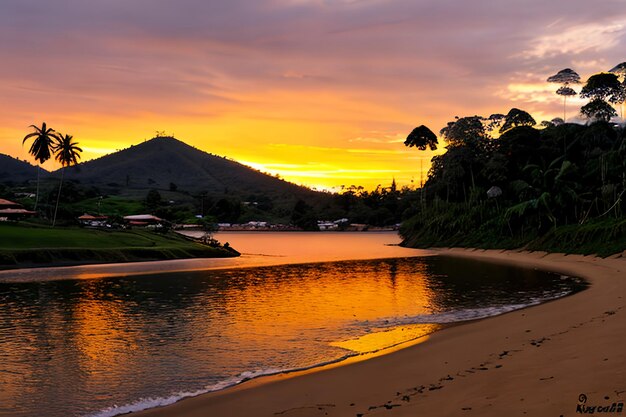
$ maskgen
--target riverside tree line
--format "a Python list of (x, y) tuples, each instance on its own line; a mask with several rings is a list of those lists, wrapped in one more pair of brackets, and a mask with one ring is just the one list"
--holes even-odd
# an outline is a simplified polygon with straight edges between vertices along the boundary
[[(587, 120), (587, 124), (568, 123), (560, 117), (537, 124), (530, 114), (514, 107), (506, 115), (495, 114), (488, 117), (474, 116), (456, 118), (439, 132), (446, 143), (446, 153), (432, 157), (432, 165), (414, 216), (404, 223), (401, 232), (409, 246), (460, 246), (543, 249), (583, 252), (612, 253), (626, 249), (626, 206), (623, 201), (626, 185), (626, 130), (623, 123), (610, 123), (618, 114), (613, 105), (622, 106), (626, 96), (626, 63), (622, 63), (609, 72), (592, 75), (581, 88), (580, 96), (590, 100), (579, 111)], [(438, 148), (438, 137), (424, 125), (414, 129), (407, 137), (404, 145), (422, 150)], [(577, 93), (571, 86), (580, 82), (580, 77), (572, 69), (566, 69), (547, 79), (561, 84), (556, 93), (564, 97), (564, 113), (567, 98)]]

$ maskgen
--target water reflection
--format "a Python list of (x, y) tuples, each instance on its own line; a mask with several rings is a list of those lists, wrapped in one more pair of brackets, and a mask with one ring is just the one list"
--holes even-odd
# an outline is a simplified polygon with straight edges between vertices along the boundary
[(446, 314), (474, 308), (506, 306), (571, 291), (577, 284), (554, 275), (475, 263), (470, 261), (433, 258), (394, 259), (291, 265), (244, 269), (204, 271), (76, 281), (0, 284), (0, 416), (51, 416), (84, 415), (118, 404), (129, 404), (148, 397), (160, 397), (210, 389), (245, 372), (301, 368), (338, 359), (350, 354), (375, 350), (427, 334), (435, 329), (433, 314)]
[[(70, 279), (90, 279), (187, 271), (201, 271), (211, 269), (224, 269), (345, 260), (390, 258), (414, 256), (428, 256), (433, 254), (425, 250), (399, 247), (400, 238), (396, 232), (374, 232), (370, 233), (358, 232), (327, 233), (309, 232), (221, 232), (214, 235), (222, 242), (228, 242), (243, 254), (239, 258), (185, 259), (165, 261), (90, 265), (66, 267), (38, 268), (11, 270), (0, 270), (0, 283), (17, 282), (37, 282)], [(200, 237), (204, 232), (184, 232), (191, 236)]]

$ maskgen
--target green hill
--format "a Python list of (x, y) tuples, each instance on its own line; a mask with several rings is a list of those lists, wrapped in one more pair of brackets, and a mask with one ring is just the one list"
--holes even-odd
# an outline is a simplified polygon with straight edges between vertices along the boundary
[[(30, 180), (35, 180), (37, 177), (37, 167), (28, 163), (4, 154), (0, 154), (0, 183), (5, 183), (10, 182), (15, 183), (19, 183)], [(41, 174), (48, 174), (48, 172), (42, 169)]]
[[(93, 185), (103, 189), (117, 189), (122, 194), (134, 195), (137, 190), (157, 189), (168, 190), (173, 186), (178, 190), (215, 195), (229, 194), (235, 196), (246, 197), (252, 194), (263, 195), (273, 198), (287, 196), (309, 200), (322, 194), (262, 173), (234, 161), (199, 150), (171, 137), (157, 137), (145, 142), (100, 158), (82, 163), (65, 171), (66, 178), (77, 180), (83, 185)], [(58, 172), (53, 174), (58, 177)]]

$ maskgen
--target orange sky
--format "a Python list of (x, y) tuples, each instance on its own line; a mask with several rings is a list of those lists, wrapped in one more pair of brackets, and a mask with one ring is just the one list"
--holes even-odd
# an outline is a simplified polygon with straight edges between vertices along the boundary
[[(414, 126), (425, 124), (436, 132), (455, 116), (506, 112), (513, 106), (530, 111), (538, 121), (562, 115), (561, 102), (545, 79), (564, 67), (574, 67), (584, 78), (625, 60), (620, 54), (626, 49), (626, 9), (617, 7), (619, 1), (591, 2), (579, 0), (550, 2), (525, 0), (513, 7), (484, 0), (467, 4), (449, 1), (319, 0), (234, 0), (230, 2), (184, 0), (174, 3), (160, 0), (74, 2), (70, 0), (5, 0), (0, 8), (0, 152), (32, 161), (20, 143), (30, 124), (46, 122), (60, 132), (73, 134), (84, 150), (84, 161), (151, 138), (161, 130), (205, 151), (226, 156), (297, 183), (326, 188), (343, 185), (386, 186), (395, 178), (399, 185), (419, 184), (421, 167), (427, 171), (432, 153), (405, 148), (401, 143)], [(569, 111), (573, 117), (581, 103), (573, 100)], [(50, 161), (43, 167), (55, 169)]]

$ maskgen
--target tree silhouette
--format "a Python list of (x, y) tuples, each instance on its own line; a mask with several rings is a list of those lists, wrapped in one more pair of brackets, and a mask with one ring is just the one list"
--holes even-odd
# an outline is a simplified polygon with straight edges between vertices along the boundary
[(409, 134), (404, 142), (405, 146), (411, 147), (415, 146), (419, 150), (426, 150), (428, 146), (433, 151), (437, 149), (438, 142), (437, 137), (429, 128), (424, 125), (420, 125), (422, 126), (417, 127)]
[(512, 108), (505, 117), (504, 122), (500, 129), (500, 133), (503, 133), (515, 127), (522, 126), (532, 126), (536, 125), (536, 122), (532, 116), (528, 113), (526, 111), (515, 108)]
[(573, 96), (577, 93), (568, 85), (573, 84), (580, 84), (580, 75), (570, 68), (567, 68), (560, 71), (556, 74), (548, 78), (547, 81), (553, 83), (558, 83), (563, 85), (558, 89), (555, 94), (563, 96), (564, 114), (563, 120), (566, 120), (566, 100), (568, 96)]
[(78, 145), (78, 143), (73, 141), (73, 136), (66, 134), (64, 135), (59, 135), (55, 144), (53, 145), (55, 153), (55, 159), (62, 164), (61, 173), (61, 177), (54, 214), (53, 219), (52, 227), (55, 226), (63, 181), (65, 167), (77, 164), (82, 150)]
[(581, 108), (581, 113), (587, 117), (602, 120), (609, 121), (611, 117), (618, 115), (609, 103), (617, 104), (624, 101), (624, 90), (616, 74), (612, 73), (601, 73), (591, 76), (580, 92), (580, 97), (592, 99), (589, 103)]
[(147, 194), (145, 201), (145, 204), (148, 209), (152, 211), (156, 210), (162, 202), (162, 198), (160, 193), (155, 189), (151, 189)]
[(446, 127), (441, 129), (440, 133), (451, 147), (470, 145), (474, 145), (487, 138), (487, 130), (483, 123), (483, 117), (475, 115), (477, 116), (471, 116), (459, 118), (457, 116), (456, 121), (448, 122)]
[(29, 126), (35, 131), (23, 137), (23, 145), (29, 138), (34, 138), (34, 139), (28, 152), (35, 158), (38, 163), (37, 178), (36, 199), (34, 208), (36, 209), (37, 207), (39, 195), (40, 171), (40, 164), (42, 164), (50, 158), (55, 145), (55, 141), (59, 140), (58, 134), (51, 128), (47, 127), (46, 123), (43, 121), (41, 128), (34, 125)]
[(623, 101), (623, 93), (622, 86), (616, 74), (610, 73), (600, 73), (591, 76), (581, 90), (580, 96), (584, 98), (599, 99), (615, 104)]
[(588, 118), (598, 120), (609, 122), (612, 117), (617, 116), (617, 112), (615, 110), (610, 104), (605, 101), (601, 99), (594, 99), (587, 104), (581, 108), (581, 113)]

